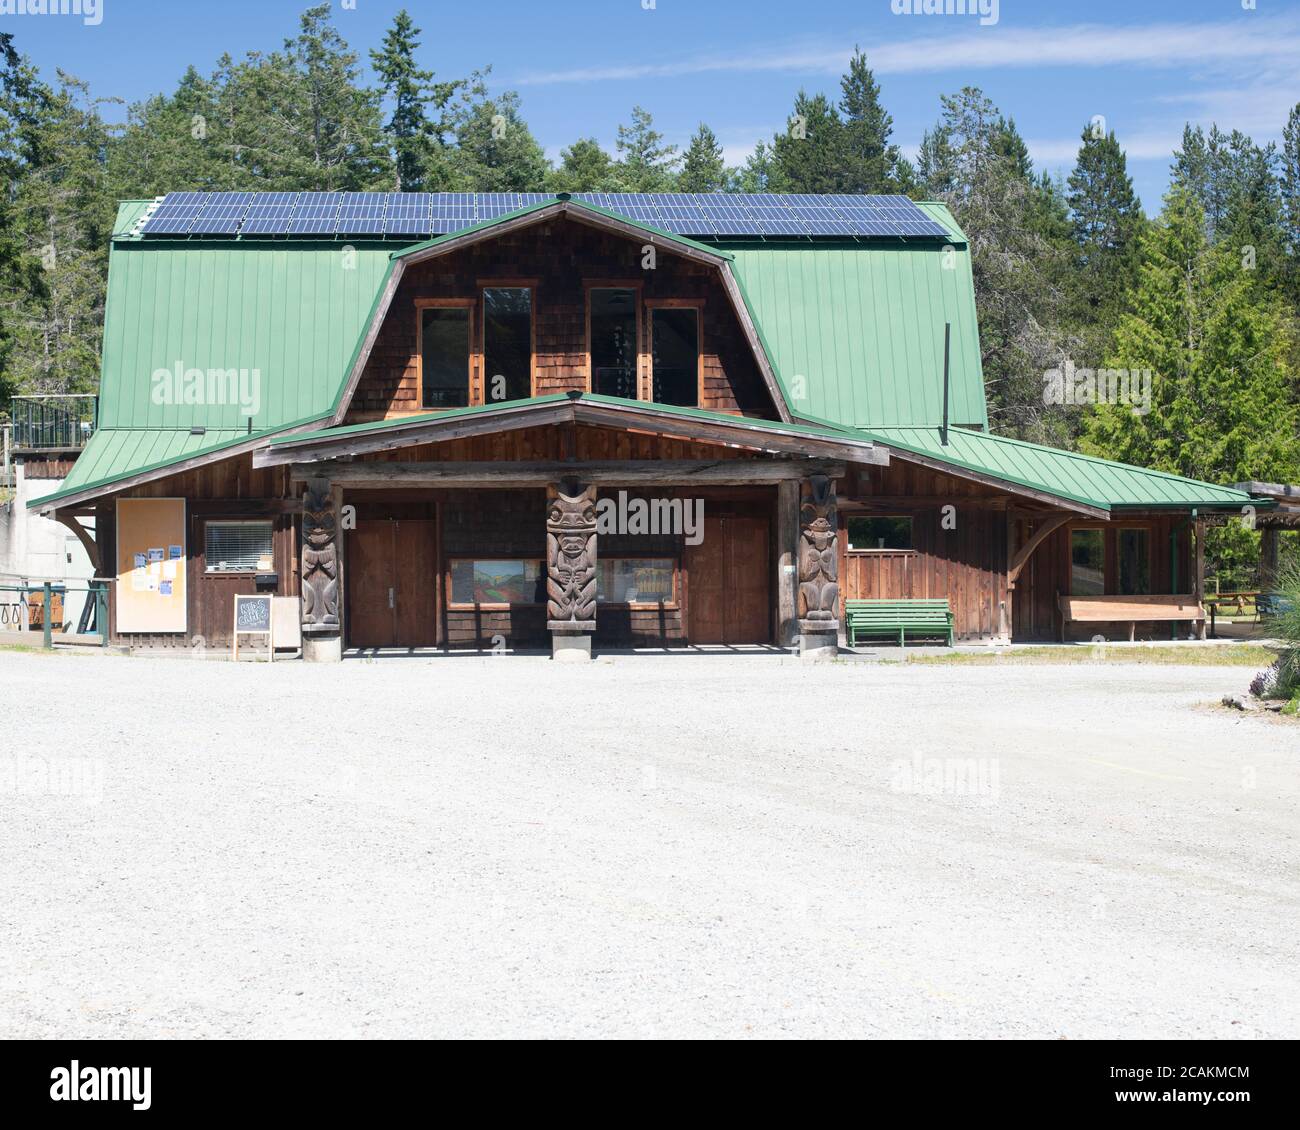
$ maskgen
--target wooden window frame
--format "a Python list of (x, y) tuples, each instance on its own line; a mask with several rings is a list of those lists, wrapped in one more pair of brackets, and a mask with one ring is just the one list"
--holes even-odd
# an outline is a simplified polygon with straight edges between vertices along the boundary
[(200, 515), (198, 520), (202, 531), (203, 561), (201, 577), (255, 577), (267, 571), (255, 569), (215, 569), (210, 566), (208, 559), (208, 526), (213, 525), (264, 525), (270, 528), (270, 542), (271, 572), (276, 572), (276, 523), (274, 518), (257, 516), (253, 517), (210, 515)]
[(538, 563), (544, 576), (546, 569), (546, 558), (542, 557), (519, 554), (456, 553), (447, 555), (444, 564), (444, 591), (446, 595), (445, 609), (450, 612), (497, 611), (510, 611), (514, 609), (545, 607), (545, 601), (538, 601), (511, 603), (490, 603), (456, 602), (452, 600), (453, 584), (453, 563), (459, 561), (497, 560), (506, 561), (530, 561)]
[(919, 551), (914, 544), (907, 548), (862, 548), (850, 547), (848, 540), (848, 521), (853, 518), (862, 518), (905, 519), (909, 520), (912, 540), (915, 544), (915, 533), (916, 515), (904, 513), (891, 513), (860, 512), (860, 513), (843, 513), (843, 529), (845, 554), (853, 556), (890, 555), (919, 555)]
[[(486, 404), (486, 382), (488, 378), (486, 371), (486, 310), (484, 293), (485, 289), (528, 289), (530, 296), (530, 335), (529, 398), (536, 398), (539, 376), (537, 345), (537, 310), (540, 279), (510, 278), (481, 278), (476, 280), (478, 313), (478, 335), (477, 339), (480, 380), (478, 405)], [(494, 401), (490, 403), (509, 403)]]
[(681, 611), (681, 596), (684, 572), (682, 554), (678, 553), (617, 553), (598, 556), (597, 569), (603, 560), (667, 560), (672, 562), (673, 574), (673, 592), (671, 601), (639, 601), (633, 602), (600, 600), (598, 595), (597, 608), (625, 609), (632, 610), (663, 610)]
[(693, 407), (703, 409), (705, 402), (705, 373), (704, 314), (706, 298), (645, 298), (644, 303), (647, 312), (646, 325), (646, 373), (642, 383), (640, 399), (653, 403), (654, 356), (653, 351), (653, 321), (656, 311), (662, 309), (691, 309), (695, 311), (697, 324), (697, 404)]
[(1133, 529), (1144, 530), (1148, 536), (1148, 574), (1154, 595), (1162, 595), (1154, 592), (1158, 541), (1156, 521), (1136, 518), (1111, 522), (1091, 521), (1070, 522), (1065, 528), (1068, 533), (1064, 540), (1064, 576), (1068, 585), (1073, 577), (1072, 539), (1074, 531), (1097, 530), (1103, 533), (1104, 595), (1109, 596), (1125, 595), (1119, 593), (1119, 534), (1121, 530)]
[(482, 320), (476, 309), (479, 301), (475, 298), (465, 298), (421, 297), (414, 300), (416, 315), (416, 340), (417, 408), (415, 414), (450, 411), (455, 409), (425, 407), (423, 395), (424, 374), (423, 369), (423, 311), (432, 308), (463, 308), (468, 310), (467, 343), (468, 360), (467, 387), (467, 406), (473, 406), (482, 400), (476, 401), (476, 386), (482, 366), (482, 355), (476, 351), (475, 319)]
[(643, 294), (643, 281), (638, 279), (583, 279), (584, 319), (584, 354), (585, 388), (588, 393), (594, 393), (594, 374), (592, 357), (591, 308), (591, 290), (631, 290), (635, 292), (634, 307), (636, 320), (635, 335), (637, 348), (636, 399), (641, 400), (646, 399), (642, 394), (649, 362), (646, 351), (645, 329), (646, 321)]

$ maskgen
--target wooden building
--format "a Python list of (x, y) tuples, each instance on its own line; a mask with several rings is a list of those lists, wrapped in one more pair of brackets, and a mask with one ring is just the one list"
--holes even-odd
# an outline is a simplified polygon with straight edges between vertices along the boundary
[(767, 644), (827, 655), (841, 640), (846, 600), (946, 598), (959, 640), (998, 640), (1185, 632), (1199, 621), (1203, 525), (1269, 502), (1245, 492), (992, 436), (989, 432), (967, 239), (943, 207), (894, 197), (380, 196), (186, 193), (121, 206), (111, 251), (98, 430), (59, 493), (39, 500), (41, 510), (76, 528), (93, 516), (99, 573), (113, 581), (113, 638), (150, 648), (229, 643), (234, 596), (262, 591), (299, 598), (306, 657), (333, 660), (350, 648), (550, 648), (566, 658), (604, 647)]

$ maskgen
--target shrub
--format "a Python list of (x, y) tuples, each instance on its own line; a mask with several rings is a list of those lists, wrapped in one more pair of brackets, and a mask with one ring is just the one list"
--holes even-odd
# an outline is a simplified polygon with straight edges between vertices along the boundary
[(1290, 698), (1300, 692), (1300, 560), (1293, 559), (1282, 568), (1274, 588), (1282, 597), (1280, 610), (1268, 620), (1268, 630), (1285, 646), (1277, 665), (1278, 671), (1274, 696)]

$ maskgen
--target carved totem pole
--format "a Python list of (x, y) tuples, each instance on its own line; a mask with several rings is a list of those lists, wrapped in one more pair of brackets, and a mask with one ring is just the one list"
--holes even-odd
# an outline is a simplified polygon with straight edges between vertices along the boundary
[(304, 632), (337, 632), (339, 628), (338, 594), (337, 520), (330, 482), (324, 479), (308, 480), (304, 497), (301, 531), (301, 567), (302, 625)]
[(834, 481), (824, 476), (814, 475), (803, 482), (801, 494), (799, 556), (800, 630), (805, 633), (837, 633), (839, 626), (838, 535), (837, 505)]
[(596, 626), (597, 578), (596, 574), (597, 546), (596, 488), (570, 481), (549, 487), (546, 527), (547, 539), (547, 613), (549, 631), (571, 634), (594, 631)]

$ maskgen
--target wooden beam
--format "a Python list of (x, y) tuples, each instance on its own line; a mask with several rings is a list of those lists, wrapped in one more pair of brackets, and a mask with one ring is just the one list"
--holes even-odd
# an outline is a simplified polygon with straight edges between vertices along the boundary
[(1015, 554), (1011, 560), (1008, 572), (1008, 589), (1014, 589), (1021, 571), (1039, 545), (1058, 529), (1071, 520), (1075, 516), (1067, 513), (1054, 515), (1046, 519)]
[(72, 531), (77, 537), (88, 556), (96, 576), (102, 575), (104, 571), (99, 560), (99, 553), (95, 538), (91, 537), (89, 531), (74, 518), (58, 511), (55, 515), (56, 520)]
[[(778, 644), (783, 647), (792, 647), (797, 643), (799, 633), (798, 614), (798, 562), (800, 486), (796, 480), (782, 480), (777, 486), (776, 544), (777, 548), (777, 603)], [(834, 478), (834, 472), (824, 471), (820, 472)]]
[(733, 459), (729, 460), (637, 460), (575, 463), (558, 461), (506, 462), (332, 462), (293, 464), (290, 477), (297, 482), (321, 476), (346, 487), (421, 488), (448, 485), (473, 485), (499, 488), (534, 487), (576, 476), (587, 482), (605, 485), (750, 485), (797, 481), (813, 473), (834, 477), (844, 471), (843, 463), (820, 460)]

